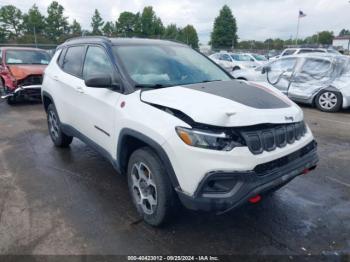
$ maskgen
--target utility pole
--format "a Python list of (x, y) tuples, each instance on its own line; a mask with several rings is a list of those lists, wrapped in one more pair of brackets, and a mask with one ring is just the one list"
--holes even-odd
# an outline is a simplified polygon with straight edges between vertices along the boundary
[(299, 10), (298, 19), (297, 27), (296, 38), (296, 46), (298, 43), (299, 31), (300, 23), (300, 19), (306, 16), (306, 15), (303, 11)]
[(297, 46), (298, 42), (299, 31), (300, 21), (300, 14), (298, 17), (297, 27), (296, 38), (295, 43)]

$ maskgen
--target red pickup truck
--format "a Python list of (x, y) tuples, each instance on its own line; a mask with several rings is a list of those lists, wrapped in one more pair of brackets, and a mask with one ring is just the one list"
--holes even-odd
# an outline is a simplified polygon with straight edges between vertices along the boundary
[(9, 104), (13, 104), (20, 100), (26, 99), (35, 100), (40, 99), (41, 93), (41, 88), (44, 70), (50, 61), (51, 56), (44, 50), (34, 48), (14, 47), (0, 47), (0, 88), (1, 98), (6, 99)]

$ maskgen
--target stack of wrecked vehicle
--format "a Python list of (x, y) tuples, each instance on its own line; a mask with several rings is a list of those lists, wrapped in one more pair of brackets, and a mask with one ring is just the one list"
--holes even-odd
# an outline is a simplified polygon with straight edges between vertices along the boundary
[(49, 54), (44, 50), (32, 48), (10, 47), (2, 47), (0, 50), (0, 86), (1, 98), (6, 99), (9, 104), (13, 104), (20, 100), (26, 99), (33, 100), (41, 100), (41, 88), (44, 71), (51, 58)]
[(254, 69), (239, 70), (232, 73), (235, 78), (252, 81), (265, 82), (277, 88), (294, 101), (314, 105), (319, 109), (326, 112), (337, 112), (342, 108), (346, 108), (350, 107), (350, 57), (341, 55), (323, 54), (306, 54), (284, 57), (269, 63), (265, 66)]

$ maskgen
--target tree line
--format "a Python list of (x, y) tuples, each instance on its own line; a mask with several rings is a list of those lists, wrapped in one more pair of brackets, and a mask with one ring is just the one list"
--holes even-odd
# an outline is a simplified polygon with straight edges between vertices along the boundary
[(47, 8), (47, 16), (43, 15), (35, 4), (25, 13), (13, 5), (5, 5), (0, 8), (0, 43), (16, 43), (21, 44), (37, 42), (43, 44), (60, 44), (70, 37), (93, 35), (101, 35), (111, 37), (134, 37), (155, 38), (173, 40), (179, 41), (188, 44), (194, 48), (198, 48), (199, 41), (196, 29), (191, 25), (187, 25), (183, 28), (179, 27), (175, 24), (164, 26), (161, 20), (156, 14), (152, 6), (147, 6), (140, 12), (135, 13), (129, 12), (122, 12), (115, 21), (104, 21), (99, 11), (95, 8), (91, 21), (91, 30), (83, 29), (80, 23), (75, 19), (69, 24), (68, 17), (64, 16), (64, 7), (54, 0)]
[[(120, 14), (116, 21), (104, 21), (96, 8), (91, 19), (91, 30), (82, 29), (80, 23), (75, 19), (69, 24), (68, 17), (64, 16), (64, 7), (54, 0), (48, 7), (46, 16), (41, 13), (35, 4), (25, 13), (11, 4), (0, 7), (0, 43), (18, 43), (20, 44), (37, 42), (43, 44), (59, 44), (72, 37), (84, 35), (102, 35), (110, 37), (133, 37), (154, 38), (174, 40), (188, 44), (194, 48), (198, 48), (199, 41), (196, 29), (191, 24), (181, 28), (174, 24), (164, 25), (151, 6), (145, 6), (141, 12), (134, 13), (125, 11)], [(237, 32), (238, 27), (234, 16), (230, 8), (225, 4), (214, 21), (209, 43), (214, 50), (239, 48), (240, 49), (282, 49), (286, 46), (296, 44), (322, 44), (327, 45), (331, 44), (335, 34), (331, 31), (323, 31), (313, 35), (297, 41), (291, 38), (286, 40), (278, 38), (274, 39), (270, 38), (264, 41), (246, 40), (240, 41)], [(350, 35), (350, 30), (342, 29), (338, 36)]]
[(290, 38), (285, 40), (278, 38), (274, 39), (270, 38), (263, 41), (258, 41), (250, 40), (240, 41), (237, 48), (244, 49), (275, 49), (279, 50), (284, 48), (287, 46), (291, 46), (296, 44), (301, 45), (331, 45), (334, 37), (335, 37), (334, 32), (330, 31), (321, 31), (316, 34), (309, 36), (305, 38), (296, 40), (297, 39)]

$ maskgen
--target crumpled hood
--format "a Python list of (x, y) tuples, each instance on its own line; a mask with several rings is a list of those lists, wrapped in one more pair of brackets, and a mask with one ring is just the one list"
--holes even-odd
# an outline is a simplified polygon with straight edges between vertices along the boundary
[(192, 118), (195, 122), (209, 125), (233, 127), (234, 126), (247, 126), (265, 123), (289, 123), (303, 120), (303, 112), (298, 106), (281, 93), (275, 90), (253, 82), (249, 82), (233, 80), (234, 81), (222, 81), (164, 88), (146, 91), (141, 92), (141, 100), (148, 103), (162, 106), (178, 110)]
[(9, 70), (10, 68), (11, 73), (15, 78), (17, 80), (23, 79), (30, 75), (42, 75), (46, 67), (46, 65), (8, 65)]

